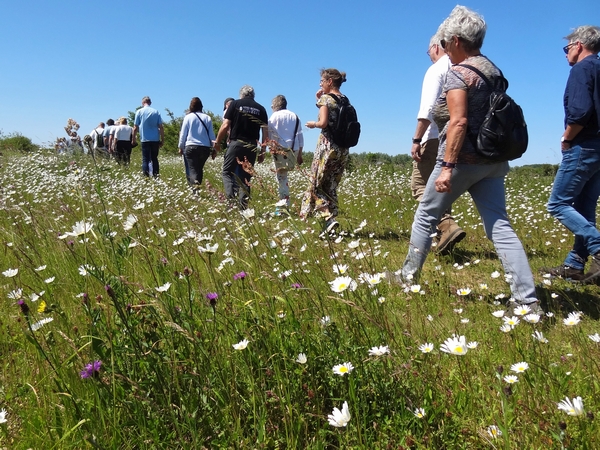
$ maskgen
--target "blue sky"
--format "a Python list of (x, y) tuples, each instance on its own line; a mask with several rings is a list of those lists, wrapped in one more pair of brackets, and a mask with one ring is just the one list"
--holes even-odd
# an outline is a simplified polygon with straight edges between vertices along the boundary
[[(238, 96), (239, 88), (246, 83), (255, 87), (256, 99), (270, 111), (271, 98), (281, 93), (287, 97), (289, 106), (304, 122), (318, 118), (314, 95), (319, 86), (319, 68), (334, 67), (347, 72), (347, 82), (341, 88), (357, 108), (363, 131), (356, 152), (409, 153), (418, 108), (422, 78), (430, 63), (426, 53), (430, 37), (456, 4), (452, 1), (407, 2), (399, 1), (318, 1), (288, 2), (231, 0), (227, 2), (187, 1), (169, 2), (152, 0), (106, 3), (66, 0), (52, 2), (24, 0), (5, 6), (0, 17), (0, 128), (5, 134), (18, 131), (38, 143), (48, 143), (63, 135), (68, 117), (81, 123), (81, 135), (87, 134), (101, 121), (122, 116), (139, 106), (141, 98), (148, 94), (166, 119), (165, 107), (181, 116), (193, 95), (202, 98), (205, 108), (220, 114), (224, 98)], [(509, 93), (523, 107), (530, 131), (530, 150), (515, 164), (556, 163), (560, 161), (559, 139), (563, 130), (562, 96), (569, 71), (562, 49), (566, 42), (562, 39), (574, 27), (585, 24), (600, 25), (597, 1), (585, 0), (572, 2), (507, 0), (460, 2), (483, 15), (489, 27), (482, 51), (503, 70), (510, 83)], [(305, 129), (305, 147), (313, 151), (318, 131)]]

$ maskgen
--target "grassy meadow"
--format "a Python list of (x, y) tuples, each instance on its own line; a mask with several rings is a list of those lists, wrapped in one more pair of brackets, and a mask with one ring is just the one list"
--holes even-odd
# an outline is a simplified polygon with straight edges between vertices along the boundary
[(529, 256), (546, 316), (536, 319), (523, 310), (500, 317), (511, 294), (492, 244), (485, 237), (478, 213), (467, 195), (454, 204), (455, 216), (468, 235), (451, 256), (429, 255), (418, 285), (390, 285), (381, 274), (399, 269), (405, 256), (416, 202), (410, 197), (409, 168), (387, 164), (357, 166), (345, 176), (339, 189), (341, 234), (323, 236), (321, 219), (305, 221), (298, 219), (299, 200), (310, 179), (302, 169), (289, 175), (293, 202), (289, 217), (274, 217), (277, 189), (270, 159), (256, 167), (251, 208), (244, 215), (227, 207), (220, 178), (221, 158), (206, 163), (205, 184), (196, 196), (187, 187), (181, 158), (161, 155), (161, 179), (142, 178), (137, 148), (130, 169), (84, 156), (56, 155), (45, 151), (0, 156), (0, 449), (600, 449), (600, 331), (597, 288), (544, 277), (539, 268), (560, 264), (572, 244), (572, 235), (548, 215), (545, 209), (553, 178), (525, 170), (512, 171), (507, 180), (508, 212)]

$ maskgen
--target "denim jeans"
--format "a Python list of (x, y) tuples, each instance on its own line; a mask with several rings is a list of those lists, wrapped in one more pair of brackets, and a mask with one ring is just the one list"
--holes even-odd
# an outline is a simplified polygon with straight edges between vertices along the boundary
[(160, 145), (159, 141), (147, 141), (141, 143), (142, 159), (142, 171), (145, 176), (149, 176), (149, 164), (152, 163), (152, 174), (155, 178), (159, 173), (159, 167), (158, 156)]
[(254, 165), (257, 157), (257, 148), (256, 144), (251, 144), (240, 141), (231, 141), (224, 157), (223, 169), (222, 174), (225, 193), (228, 199), (233, 200), (238, 199), (240, 209), (247, 208), (250, 195), (250, 180), (252, 175), (244, 170), (238, 161), (243, 162), (247, 160), (250, 164)]
[(564, 264), (576, 269), (584, 269), (587, 258), (600, 252), (600, 233), (596, 227), (596, 208), (598, 199), (600, 195), (600, 138), (583, 142), (562, 152), (562, 161), (554, 181), (552, 192), (547, 207), (549, 213), (558, 220), (576, 236), (573, 248), (565, 259)]
[(186, 164), (186, 175), (190, 186), (199, 185), (203, 182), (203, 168), (211, 153), (210, 147), (202, 146), (186, 146), (183, 153)]
[(429, 179), (422, 199), (415, 214), (408, 253), (402, 269), (402, 277), (405, 281), (412, 275), (418, 275), (430, 250), (433, 235), (442, 215), (455, 200), (465, 192), (469, 192), (481, 216), (487, 237), (493, 241), (498, 256), (506, 274), (510, 275), (509, 282), (513, 298), (522, 304), (536, 302), (534, 279), (523, 247), (512, 227), (507, 216), (504, 185), (504, 180), (509, 167), (507, 162), (486, 165), (468, 164), (460, 164), (452, 171), (451, 192), (440, 193), (435, 190), (435, 182), (442, 170), (441, 163), (438, 162)]

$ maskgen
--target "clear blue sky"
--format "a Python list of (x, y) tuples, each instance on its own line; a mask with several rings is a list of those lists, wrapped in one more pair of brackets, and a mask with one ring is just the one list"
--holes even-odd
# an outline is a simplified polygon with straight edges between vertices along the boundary
[[(271, 99), (278, 94), (286, 94), (289, 108), (299, 115), (303, 123), (317, 118), (314, 95), (319, 86), (319, 68), (334, 67), (347, 72), (347, 82), (341, 88), (357, 108), (363, 131), (356, 152), (409, 153), (418, 107), (422, 78), (430, 63), (426, 53), (429, 39), (457, 2), (453, 1), (301, 1), (227, 1), (185, 0), (174, 2), (152, 0), (102, 3), (77, 0), (45, 1), (22, 0), (5, 4), (0, 15), (0, 130), (6, 133), (19, 132), (39, 143), (48, 143), (63, 135), (68, 117), (81, 123), (81, 135), (87, 134), (101, 121), (122, 116), (139, 106), (141, 98), (148, 94), (166, 119), (165, 107), (181, 116), (192, 96), (200, 96), (206, 108), (221, 114), (224, 97), (236, 97), (243, 84), (254, 85), (257, 100), (269, 109)], [(523, 106), (530, 132), (530, 149), (517, 164), (560, 162), (559, 139), (563, 129), (562, 97), (569, 69), (561, 48), (567, 43), (562, 38), (575, 27), (583, 24), (600, 25), (598, 0), (560, 1), (505, 0), (460, 2), (483, 15), (489, 27), (482, 51), (500, 67), (511, 84), (508, 92)], [(305, 129), (306, 149), (313, 151), (318, 131)]]

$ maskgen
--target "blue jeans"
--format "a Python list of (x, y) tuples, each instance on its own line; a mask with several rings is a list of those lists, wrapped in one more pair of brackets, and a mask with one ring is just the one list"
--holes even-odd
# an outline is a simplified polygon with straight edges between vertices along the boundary
[(158, 156), (160, 145), (159, 141), (147, 141), (141, 143), (142, 159), (142, 171), (145, 176), (149, 176), (149, 164), (152, 163), (152, 174), (155, 178), (159, 173), (159, 167)]
[(415, 214), (408, 253), (402, 269), (402, 278), (406, 281), (412, 275), (418, 275), (430, 250), (433, 235), (441, 217), (454, 201), (464, 193), (469, 192), (481, 216), (487, 237), (493, 241), (498, 256), (503, 266), (505, 273), (511, 276), (509, 280), (512, 296), (521, 304), (533, 303), (536, 299), (534, 279), (523, 247), (509, 221), (506, 210), (504, 180), (509, 167), (507, 162), (484, 165), (459, 164), (452, 172), (451, 185), (451, 192), (440, 193), (435, 190), (435, 182), (442, 170), (439, 160), (427, 183), (424, 194)]
[(553, 189), (547, 207), (549, 213), (558, 220), (575, 235), (575, 239), (573, 248), (565, 259), (564, 264), (576, 269), (584, 269), (588, 256), (600, 253), (600, 233), (596, 227), (596, 208), (598, 199), (600, 195), (600, 138), (583, 142), (562, 152), (562, 161), (554, 181)]

